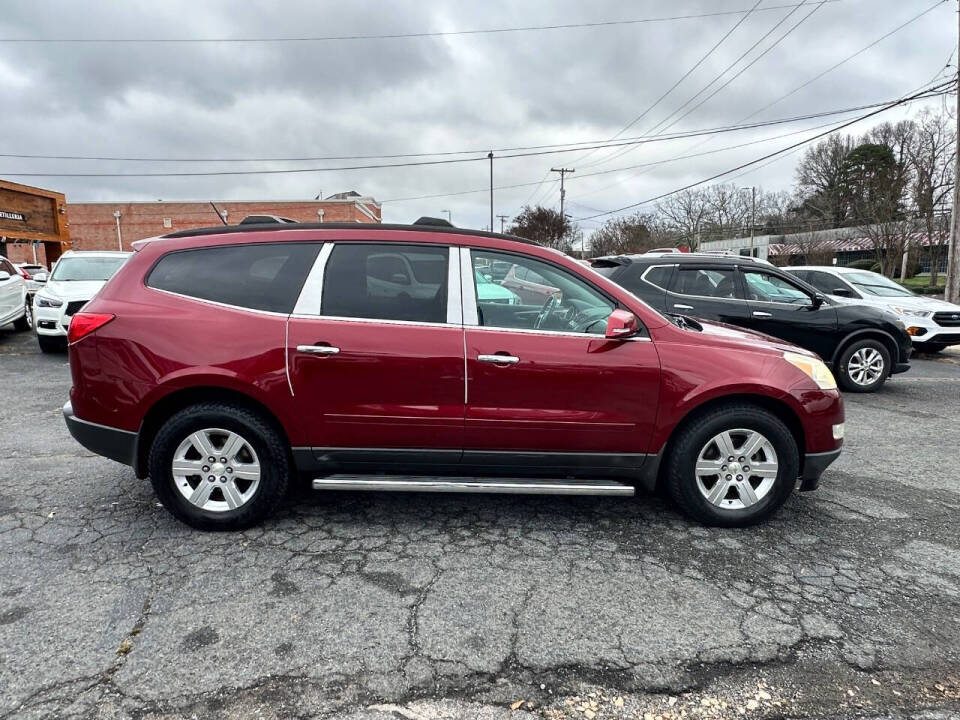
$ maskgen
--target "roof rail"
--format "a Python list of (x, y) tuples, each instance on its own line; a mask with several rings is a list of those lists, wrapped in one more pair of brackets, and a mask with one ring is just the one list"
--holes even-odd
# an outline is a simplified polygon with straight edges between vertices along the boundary
[(296, 223), (299, 221), (274, 215), (248, 215), (241, 220), (239, 224), (240, 225), (274, 223), (281, 224), (289, 224)]

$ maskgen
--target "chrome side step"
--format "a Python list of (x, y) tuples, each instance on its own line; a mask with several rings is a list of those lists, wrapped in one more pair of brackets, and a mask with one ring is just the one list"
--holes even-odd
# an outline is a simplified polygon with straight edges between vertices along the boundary
[(633, 496), (635, 491), (633, 486), (614, 481), (511, 478), (444, 477), (428, 476), (381, 476), (337, 474), (326, 477), (313, 479), (312, 486), (314, 490), (389, 491), (441, 492), (446, 493), (479, 493), (614, 496)]

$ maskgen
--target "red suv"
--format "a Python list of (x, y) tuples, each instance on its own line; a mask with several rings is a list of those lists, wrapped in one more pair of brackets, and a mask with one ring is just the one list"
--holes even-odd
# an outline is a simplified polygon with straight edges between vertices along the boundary
[[(824, 469), (840, 455), (844, 407), (829, 369), (812, 353), (760, 334), (656, 312), (630, 293), (567, 256), (508, 236), (431, 226), (275, 225), (258, 224), (187, 231), (139, 242), (132, 258), (72, 321), (68, 335), (73, 386), (64, 412), (71, 434), (89, 450), (134, 467), (137, 477), (150, 477), (158, 498), (178, 519), (202, 529), (247, 527), (268, 515), (297, 476), (309, 476), (315, 489), (634, 495), (634, 489), (664, 487), (689, 515), (712, 525), (744, 526), (774, 513), (795, 488), (814, 490)], [(541, 303), (504, 297), (490, 287), (504, 264), (552, 289)]]

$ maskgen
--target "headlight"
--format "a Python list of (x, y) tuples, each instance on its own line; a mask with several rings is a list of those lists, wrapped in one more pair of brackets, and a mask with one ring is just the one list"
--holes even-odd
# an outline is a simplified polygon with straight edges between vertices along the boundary
[(808, 356), (790, 352), (785, 352), (783, 355), (784, 359), (802, 371), (812, 379), (818, 386), (821, 390), (831, 390), (837, 388), (836, 380), (829, 369), (820, 359)]
[(910, 317), (919, 317), (923, 318), (931, 316), (933, 312), (912, 310), (900, 307), (890, 307), (894, 312), (898, 314)]
[(37, 294), (36, 297), (36, 303), (38, 307), (57, 308), (63, 306), (63, 301), (52, 296)]

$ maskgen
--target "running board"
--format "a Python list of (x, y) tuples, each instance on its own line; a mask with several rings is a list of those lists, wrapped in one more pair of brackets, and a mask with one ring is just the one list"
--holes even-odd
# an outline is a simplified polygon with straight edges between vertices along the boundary
[(405, 491), (451, 493), (491, 493), (514, 494), (617, 496), (633, 496), (635, 487), (614, 481), (511, 478), (442, 477), (430, 476), (380, 476), (337, 474), (326, 477), (313, 479), (312, 486), (314, 490), (385, 491)]

